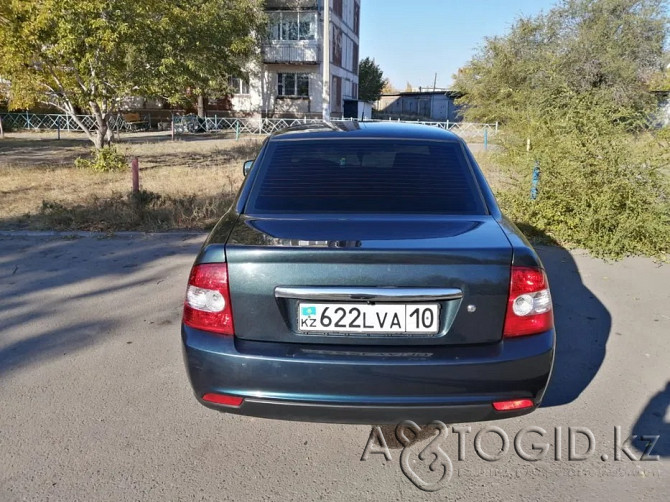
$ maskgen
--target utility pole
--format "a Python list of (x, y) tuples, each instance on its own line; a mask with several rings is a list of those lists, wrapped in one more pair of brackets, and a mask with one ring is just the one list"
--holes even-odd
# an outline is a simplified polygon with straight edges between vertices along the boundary
[(322, 103), (323, 119), (329, 121), (330, 119), (330, 0), (322, 0), (324, 9), (323, 18), (323, 55), (322, 59), (323, 71), (322, 94)]
[(437, 77), (437, 73), (435, 73), (433, 89), (433, 93), (431, 94), (430, 103), (430, 119), (433, 120), (434, 118), (434, 103), (436, 87)]

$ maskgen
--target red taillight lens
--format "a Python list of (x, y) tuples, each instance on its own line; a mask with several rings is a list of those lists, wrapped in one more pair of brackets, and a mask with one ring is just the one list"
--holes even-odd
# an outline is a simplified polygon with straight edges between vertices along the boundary
[(550, 330), (553, 326), (553, 314), (552, 303), (547, 279), (544, 271), (538, 268), (520, 267), (513, 267), (511, 269), (511, 276), (508, 303), (503, 333), (505, 337), (510, 337), (535, 334)]
[(228, 282), (227, 264), (203, 264), (194, 266), (190, 273), (184, 306), (183, 321), (186, 325), (195, 328), (227, 335), (234, 335), (234, 329)]
[(498, 411), (509, 411), (523, 409), (531, 407), (535, 404), (529, 399), (518, 399), (520, 400), (499, 401), (493, 403), (494, 409)]
[(207, 393), (201, 398), (205, 401), (226, 406), (239, 407), (242, 403), (244, 399), (241, 397), (215, 393)]

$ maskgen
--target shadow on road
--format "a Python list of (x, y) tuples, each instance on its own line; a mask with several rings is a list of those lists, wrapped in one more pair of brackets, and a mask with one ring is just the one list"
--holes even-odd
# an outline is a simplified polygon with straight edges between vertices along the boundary
[(46, 361), (55, 357), (62, 357), (96, 343), (98, 336), (111, 330), (111, 323), (103, 321), (75, 323), (59, 329), (45, 331), (27, 338), (18, 340), (0, 348), (0, 377), (16, 370)]
[[(633, 428), (632, 433), (638, 438), (631, 444), (647, 457), (656, 455), (666, 458), (670, 458), (670, 380), (666, 385), (664, 389), (655, 394), (650, 400), (638, 418)], [(650, 446), (646, 450), (646, 445)]]
[(584, 285), (578, 268), (571, 254), (560, 246), (538, 246), (536, 249), (542, 260), (549, 278), (554, 308), (557, 342), (554, 368), (549, 387), (542, 403), (543, 407), (564, 405), (577, 399), (595, 377), (605, 358), (607, 341), (609, 337), (612, 321), (610, 313), (594, 294)]
[(0, 237), (0, 378), (18, 370), (32, 368), (53, 359), (60, 358), (100, 343), (112, 337), (146, 336), (148, 324), (160, 325), (176, 322), (180, 312), (181, 297), (174, 295), (174, 284), (181, 284), (189, 271), (183, 260), (164, 260), (177, 255), (194, 256), (201, 242), (199, 237), (152, 236), (145, 238), (79, 239), (36, 237)]

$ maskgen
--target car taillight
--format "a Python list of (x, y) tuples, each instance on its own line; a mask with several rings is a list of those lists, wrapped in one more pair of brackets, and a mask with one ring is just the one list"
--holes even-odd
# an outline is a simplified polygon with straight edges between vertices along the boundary
[(549, 330), (554, 326), (552, 304), (547, 278), (543, 270), (536, 268), (512, 266), (508, 302), (503, 333), (505, 337), (510, 337), (535, 334)]
[(201, 398), (205, 401), (217, 404), (234, 407), (239, 407), (243, 403), (244, 399), (241, 397), (224, 394), (214, 393), (207, 393)]
[(192, 268), (189, 279), (184, 306), (183, 321), (186, 325), (194, 328), (227, 335), (234, 335), (234, 329), (228, 282), (228, 273), (226, 263), (219, 264), (206, 264), (196, 265)]
[(520, 399), (516, 400), (501, 401), (493, 402), (493, 406), (496, 411), (510, 411), (528, 408), (534, 406), (534, 402), (529, 399)]

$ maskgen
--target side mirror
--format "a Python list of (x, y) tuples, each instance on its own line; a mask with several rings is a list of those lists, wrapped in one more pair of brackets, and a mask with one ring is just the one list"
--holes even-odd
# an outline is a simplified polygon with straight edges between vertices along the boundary
[(254, 160), (246, 160), (248, 161), (244, 162), (243, 168), (243, 172), (244, 176), (247, 176), (253, 166)]

